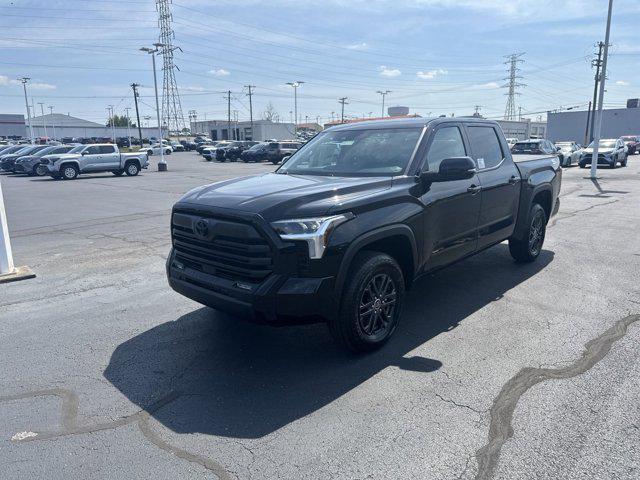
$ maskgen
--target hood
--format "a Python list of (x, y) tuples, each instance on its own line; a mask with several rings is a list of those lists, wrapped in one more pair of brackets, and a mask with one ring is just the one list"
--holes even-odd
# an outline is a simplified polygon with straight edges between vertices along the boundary
[(353, 203), (363, 197), (391, 188), (391, 177), (342, 177), (295, 175), (269, 173), (262, 175), (238, 178), (197, 188), (187, 193), (179, 202), (204, 206), (225, 208), (260, 214), (268, 221), (286, 218), (323, 215), (333, 208), (333, 213), (348, 210)]
[[(613, 152), (613, 148), (601, 148), (603, 147), (599, 148), (599, 154), (609, 154)], [(593, 154), (594, 149), (590, 147), (583, 149), (583, 153), (592, 154)]]
[(22, 156), (18, 157), (17, 162), (18, 163), (26, 161), (29, 161), (40, 158), (40, 157), (33, 155), (29, 155), (25, 156)]

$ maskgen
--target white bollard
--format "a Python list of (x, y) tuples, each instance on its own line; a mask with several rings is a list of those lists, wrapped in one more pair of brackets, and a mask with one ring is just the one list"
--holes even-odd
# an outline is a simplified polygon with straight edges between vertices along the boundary
[(8, 229), (8, 225), (4, 203), (1, 182), (0, 183), (0, 283), (21, 280), (29, 278), (34, 278), (35, 274), (27, 267), (23, 267), (15, 268), (13, 261), (12, 253)]

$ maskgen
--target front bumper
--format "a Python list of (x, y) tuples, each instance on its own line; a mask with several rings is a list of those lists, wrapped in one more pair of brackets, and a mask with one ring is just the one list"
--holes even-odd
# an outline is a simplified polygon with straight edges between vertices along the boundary
[(165, 265), (169, 284), (173, 290), (197, 302), (236, 317), (256, 323), (275, 325), (285, 325), (311, 323), (326, 321), (337, 314), (337, 304), (334, 293), (335, 277), (313, 278), (304, 278), (274, 273), (259, 284), (253, 285), (219, 277), (189, 268), (176, 259), (176, 251), (172, 249)]
[[(615, 164), (613, 157), (609, 155), (598, 155), (598, 159), (597, 164), (600, 165), (614, 166)], [(579, 163), (582, 166), (586, 165), (590, 165), (592, 162), (592, 155), (587, 155), (580, 158)]]

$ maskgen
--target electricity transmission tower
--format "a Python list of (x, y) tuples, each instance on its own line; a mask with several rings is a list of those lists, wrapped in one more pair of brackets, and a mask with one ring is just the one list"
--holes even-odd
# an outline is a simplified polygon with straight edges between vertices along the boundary
[(521, 94), (515, 90), (526, 85), (517, 81), (522, 78), (518, 73), (520, 69), (517, 64), (525, 61), (520, 58), (525, 52), (505, 56), (508, 60), (503, 63), (509, 65), (509, 76), (503, 80), (508, 80), (509, 83), (502, 86), (504, 88), (508, 88), (508, 93), (506, 94), (508, 98), (505, 110), (504, 119), (507, 120), (516, 120), (516, 115), (515, 96)]
[(173, 46), (173, 40), (175, 37), (172, 27), (172, 15), (169, 6), (172, 0), (156, 0), (156, 6), (158, 13), (160, 31), (159, 42), (156, 46), (162, 54), (163, 62), (163, 86), (161, 116), (162, 124), (167, 126), (170, 132), (175, 131), (180, 132), (184, 126), (184, 121), (178, 89), (175, 74), (177, 68), (174, 64), (174, 57), (173, 52), (180, 48)]

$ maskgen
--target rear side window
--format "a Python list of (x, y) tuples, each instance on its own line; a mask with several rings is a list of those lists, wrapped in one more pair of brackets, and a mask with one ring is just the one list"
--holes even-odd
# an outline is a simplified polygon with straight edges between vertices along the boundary
[(497, 133), (493, 127), (485, 127), (471, 126), (468, 129), (471, 146), (479, 169), (491, 168), (497, 166), (503, 160), (504, 156)]
[(116, 152), (114, 146), (100, 146), (100, 153), (103, 154), (108, 154)]
[(98, 154), (99, 152), (99, 147), (97, 146), (91, 146), (87, 148), (86, 152), (91, 155), (94, 154)]
[(435, 134), (427, 155), (428, 170), (438, 172), (441, 161), (447, 158), (462, 157), (467, 155), (460, 130), (457, 126), (439, 128)]

